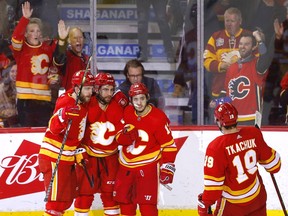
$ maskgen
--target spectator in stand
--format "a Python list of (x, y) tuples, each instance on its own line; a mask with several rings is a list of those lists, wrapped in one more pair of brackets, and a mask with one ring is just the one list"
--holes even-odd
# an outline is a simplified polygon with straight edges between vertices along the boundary
[[(0, 81), (3, 78), (2, 71), (3, 70), (7, 68), (7, 67), (11, 65), (11, 61), (12, 63), (14, 60), (11, 49), (9, 48), (10, 42), (10, 38), (6, 35), (2, 33), (1, 34), (1, 29), (0, 32)], [(1, 21), (0, 23), (2, 23)]]
[(1, 80), (0, 87), (0, 117), (3, 121), (4, 127), (18, 127), (19, 125), (18, 120), (18, 116), (16, 104), (16, 86), (15, 86), (17, 70), (17, 65), (15, 62), (11, 62), (10, 66), (3, 70), (3, 79)]
[(5, 70), (7, 75), (8, 74), (6, 69), (13, 64), (15, 60), (14, 60), (11, 49), (9, 47), (11, 43), (11, 37), (12, 31), (14, 28), (14, 17), (12, 13), (11, 15), (11, 9), (13, 10), (6, 0), (0, 0), (0, 82), (3, 77), (2, 70)]
[(144, 0), (146, 1), (140, 0), (136, 0), (137, 11), (138, 19), (138, 37), (139, 43), (140, 55), (138, 59), (141, 62), (146, 62), (148, 59), (150, 51), (148, 44), (148, 25), (150, 17), (150, 6), (153, 6), (154, 11), (158, 24), (162, 38), (167, 57), (167, 61), (170, 63), (175, 63), (175, 55), (170, 32), (170, 29), (166, 15), (166, 10), (167, 0)]
[(234, 0), (228, 0), (226, 4), (230, 7), (235, 7), (239, 9), (242, 13), (242, 20), (243, 18), (242, 27), (254, 31), (255, 27), (259, 27), (265, 35), (267, 42), (275, 33), (277, 38), (281, 37), (281, 32), (275, 29), (275, 25), (281, 25), (286, 18), (287, 10), (283, 4), (283, 0), (256, 0), (252, 1), (248, 0), (240, 0), (242, 1)]
[[(214, 32), (208, 41), (204, 53), (204, 66), (207, 72), (208, 72), (206, 82), (207, 80), (207, 86), (211, 88), (210, 99), (215, 99), (223, 96), (225, 93), (221, 93), (224, 89), (224, 85), (226, 73), (227, 70), (230, 65), (238, 60), (240, 56), (238, 51), (239, 41), (242, 34), (250, 31), (241, 28), (242, 18), (241, 11), (235, 7), (231, 7), (226, 9), (224, 13), (224, 21), (225, 29)], [(208, 110), (211, 117), (213, 109)], [(210, 121), (214, 118), (210, 118), (209, 117)]]
[[(229, 7), (235, 7), (239, 9), (242, 13), (242, 27), (249, 30), (254, 31), (256, 30), (256, 27), (264, 33), (266, 41), (270, 41), (272, 37), (276, 36), (276, 40), (277, 39), (281, 38), (283, 33), (283, 21), (286, 20), (287, 8), (283, 5), (285, 1), (281, 0), (240, 0), (242, 1), (234, 0), (227, 1)], [(276, 115), (278, 107), (278, 102), (274, 99), (278, 97), (277, 96), (278, 89), (281, 73), (277, 68), (282, 64), (277, 61), (282, 61), (280, 56), (282, 53), (277, 52), (277, 48), (271, 65), (269, 71), (271, 71), (267, 76), (265, 81), (263, 103), (263, 114), (262, 125), (277, 124), (277, 119)], [(275, 44), (276, 46), (278, 41), (277, 40)], [(283, 70), (284, 73), (287, 70)]]
[[(88, 109), (88, 105), (92, 95), (95, 82), (94, 76), (89, 71), (87, 72), (82, 70), (74, 73), (72, 77), (72, 88), (60, 96), (57, 100), (54, 113), (50, 119), (49, 124), (43, 139), (38, 158), (39, 162), (39, 168), (44, 177), (44, 183), (47, 201), (45, 207), (45, 211), (44, 215), (57, 216), (64, 215), (65, 211), (71, 206), (77, 194), (77, 181), (75, 167), (75, 163), (79, 163), (81, 165), (83, 162), (83, 154), (80, 148), (78, 148), (84, 135)], [(58, 170), (53, 178), (53, 183), (51, 189), (49, 187), (54, 171), (56, 165)], [(59, 161), (58, 159), (61, 147), (63, 151)]]
[[(214, 118), (219, 129), (223, 134), (212, 141), (208, 146), (206, 150), (204, 166), (204, 191), (198, 197), (198, 213), (200, 216), (219, 215), (231, 215), (267, 216), (266, 204), (267, 198), (267, 193), (260, 174), (258, 170), (258, 164), (262, 165), (268, 173), (277, 173), (281, 167), (281, 161), (279, 153), (267, 145), (260, 130), (255, 127), (245, 127), (239, 128), (237, 125), (237, 111), (235, 107), (229, 103), (225, 103), (217, 106), (214, 112)], [(210, 206), (217, 202), (215, 210), (213, 214)]]
[[(4, 46), (5, 48), (6, 44), (4, 44), (5, 42), (2, 43), (2, 40), (0, 39), (1, 40), (0, 43), (0, 49), (1, 47), (0, 56), (0, 80), (3, 79), (3, 75), (2, 71), (8, 67), (11, 63), (11, 59), (8, 57), (7, 56), (6, 52), (4, 50)], [(8, 43), (7, 46), (8, 48)]]
[(183, 16), (183, 12), (181, 4), (181, 1), (177, 0), (168, 0), (166, 8), (166, 13), (168, 20), (169, 25), (171, 34), (174, 35), (178, 33), (178, 31), (182, 29), (184, 19)]
[(18, 70), (16, 79), (17, 101), (17, 107), (20, 125), (27, 127), (35, 127), (40, 126), (44, 127), (48, 125), (48, 122), (53, 110), (51, 104), (51, 94), (48, 83), (48, 70), (52, 62), (53, 53), (56, 47), (56, 41), (52, 41), (52, 43), (48, 43), (42, 42), (42, 38), (41, 29), (42, 25), (40, 19), (31, 17), (33, 10), (30, 6), (30, 3), (27, 1), (22, 4), (22, 11), (23, 15), (16, 27), (12, 36), (12, 44), (11, 48), (16, 61)]
[(212, 35), (208, 41), (206, 48), (204, 52), (204, 66), (207, 71), (212, 73), (211, 94), (212, 98), (216, 98), (220, 96), (222, 90), (224, 90), (224, 85), (225, 77), (227, 69), (230, 65), (238, 60), (240, 56), (238, 51), (239, 43), (240, 38), (243, 33), (249, 32), (250, 31), (241, 28), (242, 18), (240, 10), (236, 8), (229, 8), (224, 12), (224, 17), (225, 29), (215, 32)]
[(116, 136), (116, 140), (121, 146), (119, 154), (119, 159), (120, 165), (117, 173), (113, 195), (115, 199), (120, 205), (121, 215), (136, 216), (137, 203), (139, 206), (141, 215), (158, 216), (157, 204), (159, 189), (159, 182), (164, 185), (172, 183), (174, 174), (176, 169), (174, 163), (177, 152), (177, 147), (174, 142), (171, 131), (169, 128), (169, 120), (164, 112), (148, 103), (149, 97), (149, 91), (143, 83), (136, 83), (130, 86), (129, 95), (131, 104), (126, 107), (124, 111), (124, 115), (123, 119), (125, 123), (124, 127)]
[[(86, 69), (88, 62), (89, 58), (90, 57), (83, 52), (84, 41), (84, 37), (83, 33), (81, 29), (77, 27), (70, 28), (65, 26), (64, 20), (60, 20), (58, 24), (62, 26), (60, 27), (65, 30), (68, 34), (68, 39), (64, 38), (64, 40), (60, 40), (59, 44), (56, 49), (54, 56), (54, 63), (60, 70), (62, 74), (62, 82), (61, 87), (64, 87), (65, 91), (71, 88), (71, 79), (75, 71), (77, 71)], [(67, 50), (68, 43), (69, 46)]]
[(140, 82), (144, 83), (147, 87), (148, 88), (150, 97), (149, 102), (155, 106), (162, 109), (164, 108), (165, 103), (163, 95), (157, 82), (154, 78), (151, 78), (144, 75), (145, 71), (144, 67), (140, 61), (136, 59), (132, 59), (127, 62), (124, 68), (123, 72), (126, 78), (126, 80), (119, 85), (118, 89), (125, 94), (128, 99), (129, 97), (129, 90), (132, 84), (134, 84)]
[[(177, 53), (179, 52), (179, 64), (175, 73), (174, 82), (173, 80), (174, 86), (174, 91), (172, 95), (174, 97), (181, 97), (186, 96), (185, 91), (187, 88), (187, 82), (190, 81), (194, 84), (198, 81), (196, 80), (197, 66), (197, 25), (197, 3), (194, 1), (189, 1), (189, 4), (187, 5), (185, 17), (184, 18), (183, 35), (178, 46)], [(190, 90), (198, 94), (193, 90), (197, 90), (195, 85), (193, 85), (193, 89)], [(197, 102), (197, 98), (194, 98), (194, 101)]]
[(286, 117), (285, 124), (288, 124), (288, 72), (286, 72), (282, 79), (280, 84), (281, 86), (280, 99), (280, 103), (282, 107), (283, 107), (286, 112)]
[[(227, 98), (232, 100), (231, 102), (239, 112), (238, 119), (239, 124), (255, 125), (256, 111), (262, 113), (263, 107), (263, 91), (266, 77), (268, 73), (268, 69), (272, 61), (274, 53), (274, 37), (269, 41), (264, 41), (264, 34), (258, 30), (253, 32), (253, 36), (251, 33), (243, 34), (240, 39), (239, 45), (240, 59), (229, 67), (226, 74), (225, 86)], [(258, 48), (259, 56), (254, 56), (254, 50)]]

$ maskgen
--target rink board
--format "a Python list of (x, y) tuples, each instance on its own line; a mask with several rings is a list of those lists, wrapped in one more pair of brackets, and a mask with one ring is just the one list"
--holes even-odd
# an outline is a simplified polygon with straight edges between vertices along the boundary
[[(45, 130), (45, 128), (32, 128), (30, 129), (0, 129), (0, 136), (1, 143), (0, 160), (0, 216), (5, 215), (38, 215), (43, 212), (45, 203), (44, 200), (45, 195), (42, 176), (39, 171), (37, 157)], [(203, 191), (203, 162), (204, 154), (207, 144), (220, 134), (216, 127), (173, 127), (173, 136), (179, 149), (180, 149), (175, 162), (176, 166), (176, 171), (172, 187), (172, 192), (160, 185), (158, 208), (160, 216), (169, 215), (197, 215), (196, 211), (197, 207), (197, 195)], [(288, 179), (288, 154), (286, 145), (288, 138), (288, 128), (262, 128), (264, 138), (268, 144), (279, 152), (282, 160), (282, 166), (280, 172), (275, 175), (284, 202), (287, 206), (288, 200), (288, 193), (287, 189)], [(259, 167), (268, 195), (267, 203), (268, 215), (283, 215), (279, 201), (273, 184), (270, 176), (261, 166)], [(93, 203), (91, 215), (96, 215), (101, 207), (101, 202), (97, 194)], [(65, 215), (73, 215), (72, 206)]]

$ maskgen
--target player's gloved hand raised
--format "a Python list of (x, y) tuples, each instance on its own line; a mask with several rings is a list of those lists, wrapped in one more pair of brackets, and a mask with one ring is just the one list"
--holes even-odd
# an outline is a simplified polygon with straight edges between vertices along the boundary
[(86, 166), (86, 168), (89, 163), (88, 157), (89, 159), (88, 153), (87, 153), (85, 148), (77, 148), (75, 151), (75, 155), (76, 163), (81, 166)]
[(165, 163), (161, 165), (160, 170), (160, 182), (163, 184), (168, 184), (173, 182), (173, 180), (174, 174), (176, 170), (175, 165), (174, 163)]
[(124, 133), (122, 134), (128, 135), (130, 137), (131, 141), (136, 141), (139, 137), (138, 130), (134, 125), (130, 124), (126, 124), (124, 127), (122, 132)]
[(78, 109), (80, 108), (76, 105), (72, 106), (69, 106), (59, 109), (58, 114), (58, 116), (61, 122), (65, 122), (69, 120), (67, 119), (71, 119), (71, 117), (75, 117), (79, 116), (80, 109)]
[(204, 203), (202, 199), (202, 193), (198, 195), (198, 214), (201, 216), (211, 216), (212, 214), (211, 206)]

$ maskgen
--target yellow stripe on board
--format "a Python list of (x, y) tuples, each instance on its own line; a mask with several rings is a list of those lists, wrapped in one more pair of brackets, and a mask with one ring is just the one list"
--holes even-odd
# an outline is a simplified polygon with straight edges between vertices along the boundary
[[(198, 216), (197, 210), (159, 210), (159, 216)], [(0, 216), (18, 216), (22, 215), (29, 216), (36, 216), (43, 215), (43, 212), (36, 211), (34, 212), (0, 212)], [(283, 211), (281, 210), (268, 210), (267, 215), (268, 216), (283, 216)], [(103, 210), (92, 210), (94, 211), (90, 212), (89, 216), (103, 215)], [(72, 216), (74, 215), (74, 211), (70, 210), (63, 215), (66, 216)], [(140, 216), (140, 214), (138, 210), (137, 212), (137, 216)]]

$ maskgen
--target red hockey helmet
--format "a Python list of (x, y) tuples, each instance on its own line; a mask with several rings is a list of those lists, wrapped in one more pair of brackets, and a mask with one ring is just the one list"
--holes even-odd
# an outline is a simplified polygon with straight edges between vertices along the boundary
[(132, 84), (129, 91), (129, 96), (131, 97), (141, 94), (149, 95), (147, 94), (149, 93), (147, 88), (145, 85), (146, 84), (141, 83), (134, 83), (136, 84)]
[(238, 116), (238, 112), (234, 106), (232, 104), (228, 103), (222, 103), (224, 104), (219, 104), (215, 109), (214, 114), (215, 120), (219, 122), (221, 127), (224, 126), (229, 126), (233, 125), (237, 123)]
[[(80, 86), (82, 82), (83, 77), (85, 73), (85, 70), (82, 70), (78, 71), (73, 74), (71, 82), (73, 86)], [(86, 86), (91, 86), (95, 85), (95, 79), (93, 75), (92, 75), (90, 71), (87, 71), (83, 85)]]
[(116, 86), (114, 78), (110, 73), (99, 72), (95, 77), (95, 88), (97, 92), (101, 86), (106, 85), (111, 85), (115, 87)]

